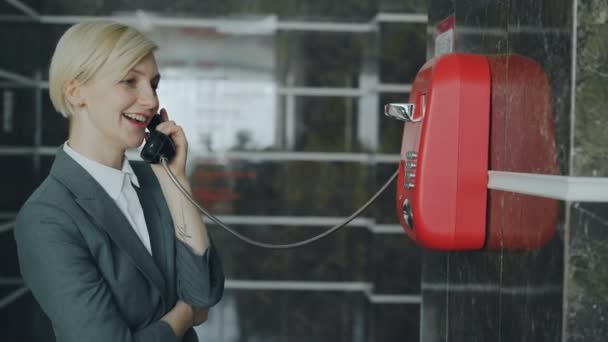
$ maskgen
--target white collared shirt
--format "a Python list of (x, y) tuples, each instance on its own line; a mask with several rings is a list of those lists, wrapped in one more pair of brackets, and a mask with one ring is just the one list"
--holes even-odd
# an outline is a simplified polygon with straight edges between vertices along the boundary
[(71, 148), (66, 140), (63, 146), (64, 151), (88, 172), (101, 186), (114, 201), (122, 212), (149, 253), (152, 254), (149, 235), (142, 207), (133, 185), (139, 187), (139, 182), (126, 157), (123, 158), (122, 170), (118, 170), (104, 165), (88, 158)]

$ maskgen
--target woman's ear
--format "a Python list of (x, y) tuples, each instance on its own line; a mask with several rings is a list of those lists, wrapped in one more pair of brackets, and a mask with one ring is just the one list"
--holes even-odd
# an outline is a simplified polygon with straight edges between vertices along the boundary
[(66, 100), (72, 107), (77, 109), (83, 107), (85, 104), (85, 100), (83, 88), (83, 84), (79, 81), (75, 80), (71, 80), (65, 85), (64, 89), (64, 93)]

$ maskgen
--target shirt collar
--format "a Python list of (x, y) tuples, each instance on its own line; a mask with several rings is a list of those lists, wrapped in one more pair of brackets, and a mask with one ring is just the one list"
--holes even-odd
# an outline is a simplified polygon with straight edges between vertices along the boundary
[(88, 158), (71, 148), (66, 140), (63, 146), (64, 151), (88, 172), (102, 187), (112, 198), (116, 201), (122, 190), (123, 183), (126, 179), (139, 188), (139, 182), (127, 158), (123, 156), (123, 161), (121, 171), (107, 166)]

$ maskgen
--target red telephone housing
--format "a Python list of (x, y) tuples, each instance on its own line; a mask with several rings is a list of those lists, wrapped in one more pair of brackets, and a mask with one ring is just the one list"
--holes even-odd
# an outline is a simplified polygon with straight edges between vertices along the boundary
[(405, 120), (402, 142), (396, 202), (399, 221), (406, 233), (420, 245), (434, 250), (476, 250), (484, 248), (532, 249), (540, 247), (553, 236), (557, 222), (558, 202), (553, 200), (487, 189), (488, 169), (520, 172), (557, 173), (553, 123), (550, 102), (550, 88), (542, 68), (531, 59), (516, 55), (492, 56), (452, 53), (431, 59), (419, 70), (410, 93), (409, 104), (390, 104), (385, 106), (385, 114)]
[(485, 242), (488, 164), (488, 152), (490, 120), (490, 72), (487, 59), (483, 56), (463, 54), (449, 54), (430, 60), (419, 71), (410, 94), (410, 103), (415, 104), (411, 120), (404, 125), (398, 183), (397, 208), (399, 220), (408, 235), (419, 243), (429, 248), (456, 250), (482, 248)]

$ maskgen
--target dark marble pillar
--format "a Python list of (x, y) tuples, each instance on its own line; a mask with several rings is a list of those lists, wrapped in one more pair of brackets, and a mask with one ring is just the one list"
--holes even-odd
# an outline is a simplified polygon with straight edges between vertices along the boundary
[[(539, 247), (515, 250), (497, 242), (494, 249), (472, 252), (439, 252), (427, 251), (423, 252), (422, 282), (421, 341), (510, 341), (558, 341), (562, 339), (564, 252), (564, 237), (567, 232), (564, 203), (559, 203), (559, 222), (551, 239)], [(555, 137), (555, 148), (549, 157), (556, 162), (551, 173), (568, 174), (570, 147), (570, 104), (572, 52), (572, 2), (567, 0), (553, 1), (523, 1), (518, 0), (490, 1), (468, 0), (463, 1), (433, 0), (429, 2), (428, 58), (434, 55), (434, 30), (436, 25), (449, 15), (455, 15), (454, 51), (499, 56), (513, 53), (529, 58), (544, 70), (552, 98), (551, 103)], [(512, 111), (519, 106), (518, 100), (528, 92), (515, 96), (511, 86), (493, 88), (493, 108), (499, 102), (507, 108), (501, 115), (507, 127), (521, 127), (501, 130), (505, 144), (502, 148), (504, 166), (515, 171), (535, 172), (522, 169), (525, 157), (518, 165), (516, 153), (533, 152), (535, 146), (526, 146), (520, 142), (530, 138), (520, 134), (531, 112)], [(507, 85), (514, 78), (511, 62), (503, 65), (495, 64), (492, 73), (494, 81), (504, 81)], [(543, 213), (524, 213), (523, 209), (516, 215), (543, 215)], [(506, 210), (507, 206), (491, 206), (492, 210)], [(501, 201), (526, 199), (505, 196)], [(490, 192), (490, 200), (497, 200), (495, 192)], [(525, 226), (526, 230), (535, 230), (536, 226)], [(494, 119), (492, 132), (497, 133)], [(492, 158), (493, 167), (498, 159)], [(514, 124), (508, 120), (521, 120)], [(492, 151), (497, 148), (495, 139)], [(532, 119), (527, 125), (535, 124)], [(521, 86), (531, 86), (523, 82)]]
[[(576, 35), (574, 42), (576, 49), (574, 56), (575, 66), (575, 86), (573, 94), (574, 108), (572, 122), (573, 132), (571, 170), (571, 174), (577, 176), (608, 177), (608, 116), (606, 112), (606, 100), (608, 96), (608, 0), (577, 0), (575, 18)], [(564, 309), (564, 342), (594, 342), (605, 341), (608, 334), (608, 246), (608, 203), (575, 203), (570, 207), (565, 254)]]

